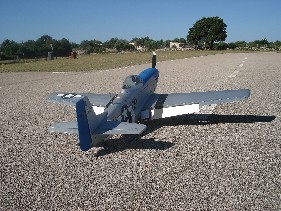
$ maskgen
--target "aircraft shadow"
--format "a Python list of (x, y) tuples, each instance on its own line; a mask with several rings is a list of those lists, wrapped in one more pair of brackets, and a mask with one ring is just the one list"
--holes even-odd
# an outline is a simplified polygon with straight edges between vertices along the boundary
[(192, 114), (188, 115), (185, 115), (181, 116), (162, 119), (154, 120), (147, 123), (146, 124), (148, 128), (142, 135), (145, 135), (164, 126), (168, 126), (189, 125), (208, 125), (215, 124), (236, 123), (248, 123), (265, 122), (269, 122), (273, 121), (276, 117), (277, 116), (269, 116), (247, 115), (227, 115), (207, 114)]
[(95, 154), (96, 157), (102, 156), (113, 153), (123, 151), (127, 149), (146, 149), (165, 150), (173, 146), (175, 144), (170, 142), (160, 140), (156, 140), (151, 138), (147, 139), (141, 138), (144, 136), (164, 126), (192, 125), (206, 125), (210, 124), (241, 123), (269, 122), (273, 121), (277, 116), (269, 116), (247, 115), (227, 115), (205, 114), (190, 114), (192, 115), (187, 115), (156, 120), (145, 122), (147, 129), (140, 135), (124, 135), (117, 139), (110, 139), (106, 141), (100, 146), (104, 147)]
[(245, 123), (266, 122), (270, 122), (272, 121), (277, 117), (273, 116), (269, 116), (247, 115), (228, 115), (206, 114), (192, 114), (190, 115), (185, 115), (177, 117), (173, 117), (169, 118), (154, 120), (148, 123), (164, 126), (164, 125), (168, 126), (183, 125), (211, 124), (228, 123)]
[(110, 139), (106, 141), (100, 146), (104, 147), (98, 151), (95, 155), (95, 157), (103, 156), (109, 154), (123, 151), (129, 149), (150, 149), (161, 150), (165, 150), (173, 146), (175, 144), (173, 143), (160, 140), (156, 140), (152, 138), (148, 139), (141, 138), (142, 135), (124, 135), (120, 137), (122, 138), (116, 139)]

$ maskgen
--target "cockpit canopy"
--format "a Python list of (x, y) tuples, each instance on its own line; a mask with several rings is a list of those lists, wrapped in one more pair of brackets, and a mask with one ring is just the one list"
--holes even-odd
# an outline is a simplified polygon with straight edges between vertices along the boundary
[(123, 84), (122, 89), (128, 89), (132, 87), (134, 87), (142, 83), (143, 83), (142, 77), (141, 79), (138, 75), (131, 75), (129, 76), (124, 80)]

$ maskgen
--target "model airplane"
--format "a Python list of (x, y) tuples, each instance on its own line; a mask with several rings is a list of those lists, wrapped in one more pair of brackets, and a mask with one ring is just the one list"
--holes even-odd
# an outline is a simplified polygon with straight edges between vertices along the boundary
[(238, 101), (248, 98), (250, 95), (250, 90), (247, 89), (188, 93), (158, 94), (154, 93), (156, 88), (159, 76), (159, 72), (156, 68), (156, 54), (154, 53), (152, 59), (152, 68), (145, 69), (138, 75), (131, 75), (126, 78), (123, 84), (120, 94), (104, 94), (82, 93), (65, 93), (59, 92), (50, 94), (47, 99), (50, 102), (72, 105), (76, 108), (76, 116), (77, 122), (66, 122), (56, 123), (48, 130), (52, 132), (78, 133), (79, 139), (79, 144), (82, 151), (86, 151), (93, 147), (97, 146), (101, 142), (111, 135), (118, 134), (140, 134), (146, 129), (146, 125), (138, 123), (142, 121), (169, 117), (195, 113), (199, 113), (200, 109), (203, 105), (217, 104)]

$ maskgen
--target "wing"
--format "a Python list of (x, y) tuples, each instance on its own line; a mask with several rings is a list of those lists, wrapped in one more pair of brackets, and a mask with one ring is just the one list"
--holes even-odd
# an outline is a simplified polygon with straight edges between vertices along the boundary
[(156, 108), (156, 109), (175, 106), (178, 106), (194, 104), (199, 104), (200, 106), (205, 105), (218, 104), (222, 103), (233, 102), (243, 100), (249, 97), (250, 95), (250, 90), (246, 89), (241, 89), (243, 90), (234, 90), (216, 91), (202, 92), (184, 93), (162, 94), (153, 94), (145, 106), (147, 108)]
[(143, 119), (147, 120), (148, 119), (156, 119), (187, 114), (193, 113), (197, 113), (200, 111), (200, 107), (204, 105), (218, 104), (238, 101), (246, 99), (250, 96), (250, 90), (246, 89), (239, 90), (235, 90), (215, 91), (204, 92), (184, 93), (160, 94), (152, 94), (150, 98), (145, 105), (141, 115)]
[(93, 106), (102, 107), (106, 107), (106, 106), (109, 102), (115, 95), (116, 94), (103, 94), (83, 93), (73, 93), (59, 92), (55, 92), (53, 93), (48, 95), (47, 100), (50, 102), (75, 106), (77, 101), (82, 97), (87, 96), (90, 102)]

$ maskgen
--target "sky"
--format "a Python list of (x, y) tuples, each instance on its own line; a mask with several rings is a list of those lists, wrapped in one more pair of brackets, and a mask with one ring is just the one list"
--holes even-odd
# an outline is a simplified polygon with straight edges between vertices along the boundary
[(281, 40), (281, 0), (173, 0), (74, 0), (0, 0), (0, 42), (9, 39), (18, 42), (30, 40), (35, 40), (46, 34), (58, 40), (66, 37), (71, 42), (79, 43), (83, 40), (89, 40), (96, 39), (103, 42), (112, 38), (116, 38), (130, 40), (135, 37), (143, 37), (148, 36), (152, 39), (157, 40), (161, 39), (165, 40), (177, 38), (186, 38), (189, 28), (191, 28), (195, 22), (203, 17), (212, 17), (217, 16), (223, 19), (227, 26), (226, 30), (227, 34), (226, 42), (244, 41), (248, 42), (265, 38), (269, 41)]

